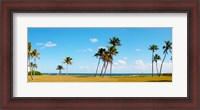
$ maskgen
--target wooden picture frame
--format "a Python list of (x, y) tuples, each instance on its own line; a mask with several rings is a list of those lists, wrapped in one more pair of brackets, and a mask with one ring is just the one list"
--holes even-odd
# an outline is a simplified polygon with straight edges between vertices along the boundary
[[(17, 109), (21, 108), (30, 109), (34, 109), (38, 108), (47, 109), (51, 108), (54, 109), (124, 109), (129, 109), (156, 110), (154, 109), (173, 110), (179, 109), (188, 110), (199, 110), (200, 108), (199, 100), (200, 100), (199, 88), (200, 83), (199, 66), (199, 29), (198, 25), (199, 21), (199, 4), (198, 0), (131, 0), (123, 0), (125, 1), (117, 0), (84, 0), (86, 1), (78, 0), (65, 0), (67, 1), (59, 0), (61, 1), (43, 0), (30, 1), (24, 0), (9, 0), (1, 2), (1, 13), (2, 11), (1, 20), (1, 35), (0, 39), (1, 49), (0, 53), (1, 57), (1, 63), (0, 70), (1, 78), (0, 76), (1, 88), (1, 109)], [(188, 46), (187, 55), (188, 61), (187, 65), (188, 71), (188, 84), (187, 82), (188, 97), (185, 98), (181, 97), (170, 97), (166, 98), (162, 97), (136, 97), (138, 98), (132, 97), (111, 97), (113, 98), (105, 97), (73, 97), (69, 98), (41, 97), (26, 97), (28, 98), (19, 97), (17, 98), (12, 96), (13, 90), (13, 61), (13, 41), (12, 37), (13, 33), (13, 24), (12, 14), (16, 12), (21, 13), (44, 13), (56, 13), (61, 12), (70, 13), (74, 12), (85, 13), (89, 12), (96, 13), (125, 13), (123, 12), (132, 13), (157, 13), (155, 12), (164, 13), (188, 13)]]

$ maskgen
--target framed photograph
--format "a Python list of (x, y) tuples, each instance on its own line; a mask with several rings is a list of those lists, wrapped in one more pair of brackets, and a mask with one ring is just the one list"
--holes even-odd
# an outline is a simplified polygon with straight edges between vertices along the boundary
[(200, 110), (199, 102), (200, 98), (199, 93), (199, 40), (198, 28), (199, 10), (199, 2), (194, 0), (171, 0), (167, 1), (163, 0), (138, 1), (136, 0), (114, 1), (110, 0), (106, 1), (92, 1), (88, 0), (84, 1), (79, 0), (53, 1), (49, 0), (39, 1), (5, 1), (1, 2), (2, 9), (1, 48), (1, 85), (2, 109), (69, 109), (142, 109), (149, 110), (162, 109), (164, 110), (169, 109)]

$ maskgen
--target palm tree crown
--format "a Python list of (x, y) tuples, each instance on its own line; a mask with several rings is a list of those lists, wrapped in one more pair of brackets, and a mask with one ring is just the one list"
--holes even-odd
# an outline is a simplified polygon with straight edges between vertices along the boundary
[(121, 46), (120, 39), (114, 36), (113, 38), (110, 38), (109, 44), (112, 44), (114, 46)]
[(37, 69), (38, 65), (37, 67), (37, 64), (33, 64), (32, 67), (36, 69)]
[(59, 70), (59, 74), (61, 74), (61, 70), (64, 70), (63, 66), (59, 65), (58, 65), (56, 69), (57, 70)]
[(161, 59), (160, 55), (156, 54), (155, 53), (154, 60), (156, 62)]
[(106, 62), (109, 60), (110, 60), (111, 57), (110, 56), (109, 52), (107, 51), (102, 55), (102, 59), (105, 63)]
[(153, 44), (154, 45), (150, 45), (150, 47), (148, 49), (153, 51), (154, 53), (156, 49), (157, 51), (159, 49), (157, 45)]
[(168, 51), (172, 52), (172, 42), (168, 41), (165, 41), (165, 46), (163, 46), (164, 52), (162, 53), (167, 53), (168, 55)]
[(28, 58), (32, 57), (31, 56), (32, 51), (31, 50), (31, 46), (32, 48), (31, 42), (28, 42)]
[(31, 53), (31, 55), (35, 58), (41, 59), (40, 58), (40, 53), (38, 53), (37, 49), (34, 49)]
[(58, 65), (56, 69), (57, 70), (64, 70), (63, 66), (59, 65)]
[(67, 57), (65, 58), (63, 63), (70, 64), (71, 66), (72, 62), (72, 58), (71, 57)]
[(115, 46), (108, 46), (108, 51), (111, 56), (114, 55), (118, 54), (118, 52)]
[(105, 48), (99, 48), (98, 51), (94, 56), (98, 58), (99, 57), (100, 59), (106, 50)]

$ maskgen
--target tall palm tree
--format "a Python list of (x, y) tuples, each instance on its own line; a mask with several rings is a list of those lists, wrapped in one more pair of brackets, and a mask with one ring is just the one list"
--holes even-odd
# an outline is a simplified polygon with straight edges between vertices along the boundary
[[(35, 49), (32, 51), (32, 55), (34, 59), (34, 64), (36, 64), (36, 59), (40, 59), (40, 53), (38, 53), (37, 49)], [(34, 73), (35, 75), (35, 70)]]
[(56, 69), (56, 70), (60, 70), (59, 71), (58, 75), (60, 75), (62, 70), (64, 70), (63, 66), (59, 65), (58, 65)]
[[(116, 55), (118, 53), (117, 50), (115, 47), (117, 46), (121, 46), (121, 42), (120, 39), (114, 36), (113, 38), (110, 38), (109, 44), (112, 44), (112, 47), (109, 49), (113, 50), (111, 52), (111, 56), (113, 59), (113, 55)], [(112, 72), (112, 61), (110, 64), (110, 76)], [(117, 53), (115, 53), (116, 51)]]
[(63, 63), (67, 64), (66, 65), (66, 76), (68, 72), (68, 66), (69, 64), (72, 65), (72, 58), (71, 57), (67, 57), (65, 58)]
[(162, 61), (160, 69), (160, 72), (159, 77), (161, 75), (162, 69), (163, 64), (167, 54), (168, 54), (168, 50), (170, 52), (172, 52), (172, 42), (170, 41), (165, 41), (165, 46), (163, 46), (164, 52), (163, 50), (164, 57)]
[(30, 61), (33, 56), (32, 57), (32, 52), (31, 48), (32, 48), (31, 42), (28, 42), (28, 56), (27, 54), (28, 60), (28, 66), (30, 70), (31, 78), (33, 81), (32, 70), (33, 63), (30, 63)]
[(113, 60), (112, 62), (113, 58), (113, 55), (117, 55), (118, 53), (118, 52), (115, 46), (108, 46), (108, 51), (110, 55), (108, 61), (109, 63), (110, 61), (110, 77), (112, 72), (112, 68)]
[(154, 60), (156, 63), (157, 73), (158, 75), (158, 70), (157, 61), (161, 59), (160, 55), (156, 54), (155, 53)]
[(153, 44), (154, 45), (149, 45), (151, 46), (147, 49), (152, 50), (152, 77), (153, 75), (153, 68), (154, 56), (154, 52), (159, 49), (157, 45)]
[(100, 60), (102, 57), (102, 56), (106, 50), (105, 48), (99, 48), (98, 51), (94, 56), (98, 58), (99, 58), (98, 64), (97, 67), (95, 77), (97, 74), (100, 62)]

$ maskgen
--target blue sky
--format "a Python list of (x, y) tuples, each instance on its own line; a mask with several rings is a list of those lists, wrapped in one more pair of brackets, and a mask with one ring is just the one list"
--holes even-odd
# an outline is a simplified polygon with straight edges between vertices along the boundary
[[(119, 54), (114, 57), (113, 73), (149, 73), (151, 72), (151, 56), (152, 52), (147, 49), (152, 44), (157, 44), (160, 50), (154, 52), (159, 54), (163, 59), (163, 51), (162, 47), (164, 46), (164, 41), (168, 40), (172, 41), (172, 28), (28, 28), (28, 41), (32, 43), (32, 49), (38, 49), (41, 57), (37, 62), (38, 66), (38, 70), (44, 73), (49, 73), (47, 72), (55, 73), (59, 72), (56, 69), (57, 65), (62, 65), (65, 69), (66, 65), (62, 63), (65, 57), (69, 56), (73, 58), (73, 64), (69, 66), (69, 73), (95, 73), (96, 67), (98, 60), (94, 55), (98, 50), (99, 47), (106, 47), (110, 45), (108, 43), (110, 38), (114, 36), (118, 37), (121, 41), (122, 46), (117, 47)], [(170, 61), (171, 53), (167, 57), (163, 66), (163, 72), (172, 72), (172, 61)], [(160, 60), (157, 65), (160, 66)], [(61, 73), (65, 73), (64, 69)]]

